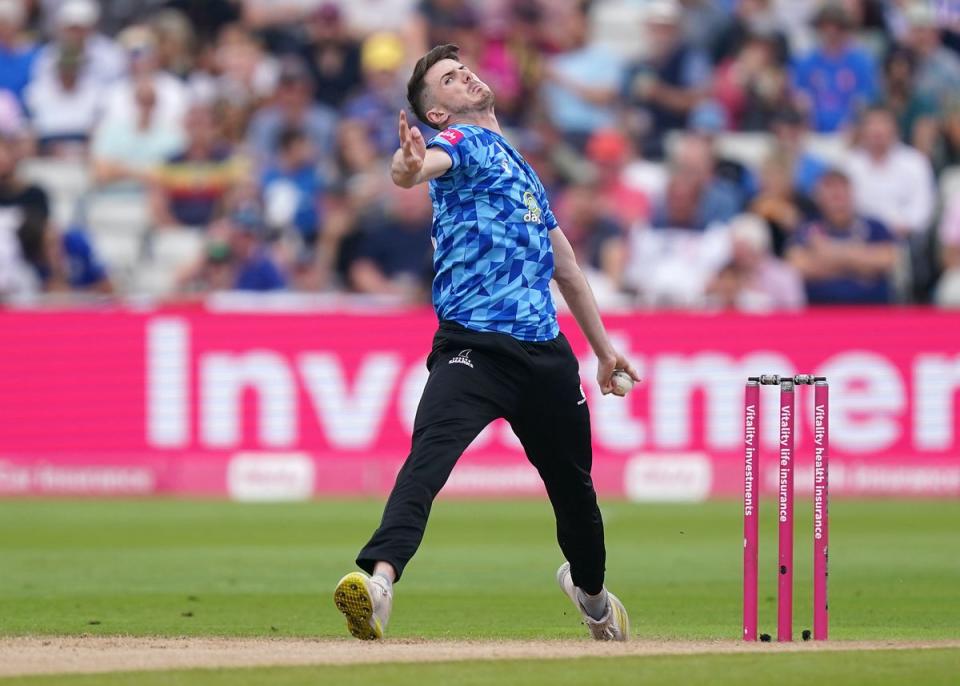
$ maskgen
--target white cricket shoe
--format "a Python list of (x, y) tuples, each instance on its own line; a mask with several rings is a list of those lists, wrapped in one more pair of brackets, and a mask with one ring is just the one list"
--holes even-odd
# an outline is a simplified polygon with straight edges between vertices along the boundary
[(353, 636), (362, 640), (371, 640), (382, 639), (389, 619), (392, 605), (392, 590), (375, 577), (372, 578), (361, 572), (352, 572), (343, 577), (339, 582), (334, 593), (334, 600), (337, 607), (346, 617), (348, 629)]
[(557, 570), (557, 580), (561, 588), (578, 609), (593, 638), (599, 641), (626, 641), (629, 637), (629, 618), (623, 603), (613, 594), (607, 591), (608, 601), (607, 609), (603, 618), (597, 620), (591, 617), (584, 609), (577, 596), (577, 588), (574, 584), (570, 572), (570, 565), (567, 561)]

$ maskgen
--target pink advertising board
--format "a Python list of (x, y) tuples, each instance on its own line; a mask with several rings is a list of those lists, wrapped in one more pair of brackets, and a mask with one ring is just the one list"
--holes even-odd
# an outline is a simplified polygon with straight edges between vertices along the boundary
[[(202, 310), (111, 311), (3, 311), (0, 320), (0, 495), (125, 495), (170, 494), (231, 497), (243, 500), (304, 498), (322, 494), (384, 494), (408, 450), (410, 428), (426, 374), (424, 363), (437, 322), (428, 309), (394, 314), (334, 313), (213, 313)], [(658, 314), (610, 315), (604, 319), (619, 347), (630, 355), (645, 380), (627, 398), (601, 397), (592, 378), (596, 367), (572, 319), (561, 322), (578, 355), (592, 414), (595, 482), (602, 493), (642, 500), (691, 500), (740, 494), (743, 486), (743, 398), (745, 377), (755, 373), (813, 373), (830, 378), (831, 493), (836, 495), (957, 497), (960, 493), (960, 350), (960, 315), (928, 310), (837, 309), (773, 316)], [(479, 436), (454, 471), (445, 493), (452, 495), (511, 495), (540, 493), (540, 484), (506, 423), (495, 423)], [(796, 424), (797, 488), (802, 494), (812, 489), (812, 390), (798, 387)], [(778, 393), (772, 388), (760, 391), (761, 491), (773, 493)]]

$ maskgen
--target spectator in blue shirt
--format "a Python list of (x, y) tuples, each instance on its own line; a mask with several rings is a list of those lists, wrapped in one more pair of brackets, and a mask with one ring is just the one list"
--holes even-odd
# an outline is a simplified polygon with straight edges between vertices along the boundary
[(787, 260), (804, 277), (808, 302), (812, 304), (886, 304), (892, 302), (891, 277), (898, 258), (896, 239), (882, 223), (856, 215), (850, 180), (843, 171), (832, 169), (821, 176), (816, 193), (816, 200), (822, 219), (805, 224), (798, 231), (787, 250)]
[(819, 46), (809, 54), (795, 63), (793, 69), (793, 82), (801, 101), (810, 113), (814, 130), (825, 133), (839, 131), (856, 118), (859, 109), (875, 101), (879, 93), (876, 66), (868, 53), (853, 43), (850, 31), (852, 25), (850, 17), (843, 7), (829, 3), (815, 15), (814, 24), (818, 31)]
[(247, 143), (256, 164), (263, 167), (275, 161), (281, 131), (289, 127), (297, 127), (304, 130), (310, 141), (317, 162), (332, 155), (335, 148), (337, 113), (328, 107), (313, 102), (313, 87), (307, 67), (297, 58), (292, 56), (284, 58), (280, 68), (277, 87), (272, 102), (259, 109), (252, 117), (247, 132)]
[(263, 221), (258, 208), (251, 205), (244, 205), (236, 208), (230, 216), (212, 225), (208, 233), (204, 254), (199, 261), (178, 277), (177, 290), (184, 294), (201, 294), (207, 292), (232, 290), (266, 292), (287, 289), (287, 278), (271, 253), (270, 247), (266, 242)]
[(431, 225), (431, 203), (425, 188), (421, 186), (413, 189), (391, 188), (389, 201), (383, 214), (376, 213), (361, 224), (355, 253), (348, 268), (348, 279), (353, 290), (362, 293), (382, 295), (396, 295), (413, 300), (425, 298), (433, 275), (431, 263), (432, 248), (430, 239)]
[(303, 131), (296, 128), (287, 128), (281, 132), (277, 162), (263, 173), (261, 180), (261, 192), (263, 197), (267, 222), (271, 228), (294, 229), (307, 250), (315, 245), (323, 220), (323, 197), (324, 183), (315, 163), (311, 143)]
[(663, 198), (654, 205), (650, 226), (660, 229), (680, 228), (704, 232), (711, 224), (727, 222), (742, 209), (744, 202), (743, 192), (736, 184), (716, 174), (716, 160), (709, 140), (693, 134), (678, 139), (670, 158), (670, 176)]
[(266, 292), (287, 289), (287, 279), (273, 257), (267, 244), (263, 220), (259, 213), (248, 209), (238, 209), (230, 219), (231, 230), (229, 248), (229, 254), (234, 270), (233, 290)]
[(73, 225), (61, 234), (52, 249), (52, 260), (53, 268), (41, 274), (41, 279), (48, 290), (58, 290), (64, 288), (74, 291), (96, 292), (106, 294), (113, 293), (113, 286), (108, 276), (107, 270), (101, 261), (85, 229), (81, 226)]
[(791, 107), (785, 107), (776, 114), (771, 123), (771, 129), (776, 139), (776, 146), (780, 154), (788, 158), (792, 168), (792, 179), (795, 190), (807, 196), (812, 196), (821, 175), (829, 169), (827, 163), (806, 150), (807, 120), (802, 113)]
[(571, 12), (564, 25), (566, 40), (563, 51), (546, 61), (544, 69), (543, 97), (547, 115), (550, 120), (569, 142), (582, 149), (590, 135), (598, 129), (613, 127), (616, 123), (615, 101), (623, 78), (620, 58), (605, 46), (588, 40), (588, 23), (585, 7), (581, 6)]
[(15, 94), (22, 106), (23, 100), (23, 93), (30, 80), (33, 64), (39, 50), (37, 45), (24, 40), (20, 35), (24, 19), (24, 4), (18, 0), (0, 0), (0, 90), (7, 90)]

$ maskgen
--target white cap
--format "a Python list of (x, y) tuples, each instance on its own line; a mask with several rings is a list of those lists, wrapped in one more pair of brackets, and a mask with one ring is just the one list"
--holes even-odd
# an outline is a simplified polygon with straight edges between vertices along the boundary
[(63, 27), (68, 26), (74, 26), (91, 27), (96, 25), (100, 15), (100, 9), (98, 4), (92, 0), (68, 0), (61, 5), (57, 15), (57, 24)]
[(682, 9), (676, 0), (650, 0), (647, 4), (643, 14), (645, 21), (649, 23), (662, 24), (675, 24), (679, 23), (682, 17)]
[(23, 4), (23, 0), (0, 0), (0, 22), (16, 26), (22, 26), (25, 16), (25, 10)]

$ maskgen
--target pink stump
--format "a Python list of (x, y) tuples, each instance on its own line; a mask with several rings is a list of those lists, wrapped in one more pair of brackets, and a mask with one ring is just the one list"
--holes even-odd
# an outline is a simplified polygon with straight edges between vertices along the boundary
[(779, 536), (778, 601), (778, 625), (777, 640), (783, 642), (792, 640), (793, 541), (794, 449), (794, 380), (782, 380), (780, 386), (780, 427), (778, 481), (778, 532)]
[(758, 605), (758, 551), (759, 521), (758, 517), (759, 499), (759, 383), (755, 380), (748, 380), (745, 392), (744, 432), (745, 438), (744, 494), (743, 511), (744, 522), (743, 535), (743, 640), (748, 641), (757, 641)]
[(826, 640), (828, 636), (828, 592), (827, 587), (828, 565), (828, 465), (829, 422), (829, 396), (828, 385), (825, 379), (817, 379), (815, 383), (814, 422), (814, 559), (814, 599), (813, 636), (815, 640)]

